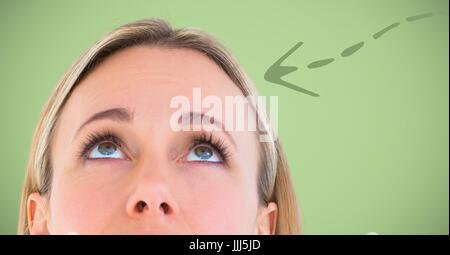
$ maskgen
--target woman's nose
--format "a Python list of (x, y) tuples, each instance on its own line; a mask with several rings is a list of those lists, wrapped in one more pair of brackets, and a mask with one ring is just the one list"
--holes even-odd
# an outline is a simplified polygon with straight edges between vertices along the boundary
[(160, 217), (177, 215), (178, 207), (173, 197), (168, 183), (163, 180), (165, 179), (154, 179), (143, 177), (138, 183), (136, 188), (127, 201), (126, 210), (128, 215), (133, 218), (150, 217)]
[[(149, 206), (146, 201), (141, 200), (136, 204), (136, 208), (135, 208), (137, 213), (143, 213), (146, 211), (150, 210)], [(169, 214), (170, 212), (170, 206), (165, 202), (161, 202), (158, 209), (164, 214)]]

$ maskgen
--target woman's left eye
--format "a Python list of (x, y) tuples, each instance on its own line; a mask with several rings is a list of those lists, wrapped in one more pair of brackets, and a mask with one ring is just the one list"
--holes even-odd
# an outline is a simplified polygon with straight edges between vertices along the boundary
[(101, 142), (93, 148), (90, 152), (88, 156), (88, 158), (94, 159), (103, 158), (115, 158), (122, 159), (126, 158), (124, 153), (119, 149), (117, 145), (111, 142)]
[(203, 161), (210, 162), (219, 163), (223, 162), (223, 160), (219, 153), (212, 146), (204, 144), (199, 144), (190, 150), (187, 156), (187, 161)]

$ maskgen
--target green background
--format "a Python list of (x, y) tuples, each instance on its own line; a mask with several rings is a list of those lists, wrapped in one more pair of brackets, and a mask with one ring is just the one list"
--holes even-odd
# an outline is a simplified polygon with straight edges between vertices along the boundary
[[(157, 17), (166, 19), (176, 27), (190, 26), (202, 28), (220, 39), (245, 67), (262, 94), (279, 96), (279, 134), (285, 146), (301, 208), (304, 234), (366, 234), (373, 231), (382, 234), (449, 234), (448, 81), (448, 1), (413, 0), (285, 1), (9, 1), (0, 0), (0, 181), (0, 234), (12, 234), (16, 233), (21, 187), (32, 134), (41, 109), (60, 76), (78, 56), (96, 40), (117, 26), (141, 18)], [(284, 77), (287, 81), (318, 93), (321, 97), (313, 97), (264, 81), (264, 74), (268, 67), (300, 40), (305, 43), (285, 61), (285, 65), (299, 66), (298, 70)], [(348, 58), (339, 57), (340, 51), (360, 41), (365, 41), (364, 47)], [(313, 69), (305, 68), (312, 61), (335, 56), (336, 61), (324, 67)], [(445, 11), (446, 13), (407, 23), (406, 17), (423, 13)], [(402, 23), (375, 41), (371, 35), (397, 21)]]

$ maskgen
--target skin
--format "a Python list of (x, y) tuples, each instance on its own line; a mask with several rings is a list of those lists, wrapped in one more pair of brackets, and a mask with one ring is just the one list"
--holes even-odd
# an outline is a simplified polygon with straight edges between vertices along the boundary
[[(66, 234), (71, 232), (85, 234), (274, 234), (278, 207), (275, 203), (261, 204), (257, 192), (258, 153), (259, 147), (255, 133), (248, 131), (213, 132), (212, 136), (221, 140), (226, 148), (229, 156), (226, 163), (189, 160), (188, 156), (192, 151), (192, 135), (203, 132), (175, 132), (170, 128), (169, 121), (174, 111), (169, 106), (172, 97), (182, 95), (192, 100), (193, 87), (201, 87), (202, 97), (213, 95), (220, 97), (242, 95), (241, 91), (213, 61), (196, 51), (188, 49), (171, 49), (159, 47), (135, 46), (113, 54), (94, 70), (76, 87), (63, 109), (57, 124), (51, 146), (53, 173), (51, 192), (43, 196), (36, 193), (30, 195), (28, 201), (28, 216), (31, 234)], [(123, 158), (92, 159), (80, 157), (79, 153), (89, 135), (105, 129), (112, 131), (123, 141), (124, 147), (116, 147), (123, 154)], [(99, 119), (82, 126), (84, 122), (96, 113), (115, 108), (125, 109), (130, 112), (130, 119), (108, 118)]]

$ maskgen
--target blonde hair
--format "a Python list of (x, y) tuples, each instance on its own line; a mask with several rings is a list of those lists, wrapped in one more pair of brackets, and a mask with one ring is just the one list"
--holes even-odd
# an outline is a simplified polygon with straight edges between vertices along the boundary
[[(65, 103), (76, 86), (83, 78), (107, 57), (122, 49), (139, 45), (150, 45), (175, 48), (187, 48), (201, 52), (214, 61), (231, 79), (240, 89), (245, 96), (256, 96), (257, 92), (252, 83), (238, 63), (224, 47), (210, 35), (196, 29), (191, 28), (173, 29), (167, 22), (157, 19), (147, 19), (134, 22), (118, 27), (88, 49), (64, 74), (50, 96), (40, 116), (38, 124), (33, 136), (23, 189), (18, 230), (18, 234), (29, 234), (29, 228), (27, 216), (27, 200), (30, 194), (37, 192), (43, 195), (49, 194), (51, 189), (52, 169), (50, 154), (50, 146), (55, 127), (62, 109)], [(300, 228), (297, 204), (285, 156), (279, 140), (261, 143), (261, 158), (259, 174), (258, 192), (261, 200), (267, 202), (275, 202), (278, 207), (278, 216), (275, 234), (300, 234)]]

